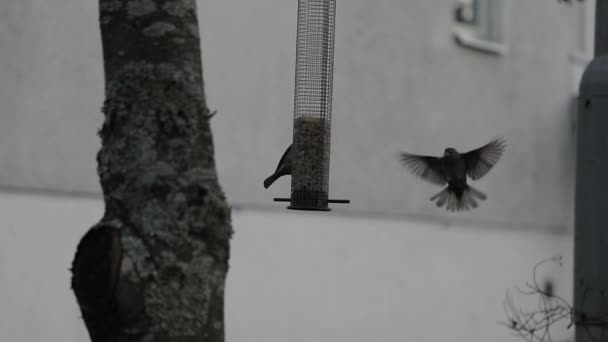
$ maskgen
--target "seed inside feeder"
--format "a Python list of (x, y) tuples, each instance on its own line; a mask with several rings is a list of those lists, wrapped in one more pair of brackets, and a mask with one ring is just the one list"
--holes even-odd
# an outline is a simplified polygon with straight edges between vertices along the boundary
[(294, 127), (294, 145), (295, 159), (293, 162), (292, 189), (293, 195), (309, 197), (310, 196), (315, 197), (320, 196), (326, 200), (328, 191), (328, 181), (330, 154), (330, 132), (328, 119), (319, 117), (307, 116), (300, 116), (295, 120)]

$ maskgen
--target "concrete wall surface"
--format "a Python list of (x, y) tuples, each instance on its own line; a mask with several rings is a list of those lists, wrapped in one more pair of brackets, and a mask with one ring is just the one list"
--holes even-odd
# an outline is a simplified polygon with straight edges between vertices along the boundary
[[(234, 211), (233, 220), (235, 230), (226, 295), (227, 341), (305, 342), (412, 341), (513, 342), (522, 341), (496, 322), (506, 320), (502, 305), (506, 291), (531, 280), (533, 266), (540, 260), (557, 255), (564, 256), (564, 266), (548, 265), (539, 270), (539, 281), (553, 280), (556, 294), (571, 299), (572, 239), (570, 235), (433, 224), (411, 221), (345, 217), (330, 213), (267, 212), (265, 211)], [(0, 330), (3, 341), (20, 342), (45, 341), (81, 342), (89, 340), (70, 286), (69, 269), (78, 240), (102, 214), (104, 204), (99, 199), (0, 192), (0, 304)], [(514, 296), (524, 306), (534, 305), (537, 301)], [(559, 340), (571, 335), (571, 331), (563, 335), (557, 332), (553, 337)]]
[[(569, 229), (572, 221), (574, 142), (571, 106), (573, 77), (581, 71), (573, 71), (572, 54), (580, 50), (583, 42), (580, 5), (559, 5), (553, 1), (505, 0), (505, 32), (507, 53), (500, 56), (473, 51), (456, 45), (451, 34), (454, 0), (350, 0), (337, 3), (333, 121), (332, 128), (331, 197), (352, 199), (349, 210), (385, 214), (450, 217), (427, 200), (439, 189), (408, 176), (396, 159), (400, 150), (424, 154), (440, 154), (447, 145), (464, 150), (476, 148), (496, 135), (505, 135), (510, 147), (497, 168), (477, 184), (490, 198), (466, 218)], [(99, 143), (96, 133), (102, 123), (103, 79), (97, 1), (63, 0), (59, 3), (40, 0), (3, 0), (0, 4), (0, 185), (91, 192), (100, 192), (94, 165)], [(267, 192), (261, 182), (273, 169), (291, 139), (297, 2), (274, 0), (238, 0), (234, 1), (198, 1), (207, 99), (210, 107), (219, 111), (212, 121), (220, 178), (232, 203), (270, 207), (272, 197), (289, 195), (289, 181), (281, 180)]]

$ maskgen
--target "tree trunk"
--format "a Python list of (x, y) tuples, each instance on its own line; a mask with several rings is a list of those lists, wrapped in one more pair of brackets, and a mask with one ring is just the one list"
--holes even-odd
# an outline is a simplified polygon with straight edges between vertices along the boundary
[(105, 121), (100, 132), (102, 147), (98, 154), (98, 172), (105, 200), (105, 215), (80, 241), (73, 263), (72, 285), (86, 325), (93, 342), (138, 341), (153, 342), (224, 341), (224, 289), (229, 257), (229, 240), (232, 233), (229, 207), (217, 179), (209, 121), (211, 116), (205, 102), (200, 54), (199, 31), (194, 0), (100, 0), (99, 5), (105, 75), (105, 102), (103, 106)]

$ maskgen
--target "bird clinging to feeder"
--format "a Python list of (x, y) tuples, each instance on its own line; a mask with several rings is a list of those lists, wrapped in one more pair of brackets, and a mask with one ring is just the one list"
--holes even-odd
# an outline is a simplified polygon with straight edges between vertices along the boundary
[(285, 175), (291, 175), (292, 173), (293, 149), (291, 144), (286, 150), (282, 156), (273, 174), (266, 178), (263, 183), (266, 189), (270, 187), (277, 179)]
[(458, 211), (469, 210), (478, 206), (477, 200), (484, 200), (488, 197), (482, 192), (467, 184), (467, 176), (473, 180), (478, 180), (488, 173), (493, 166), (497, 163), (507, 146), (503, 138), (496, 138), (484, 146), (465, 153), (460, 153), (453, 147), (446, 148), (442, 157), (425, 156), (406, 153), (401, 153), (401, 161), (412, 173), (422, 179), (434, 184), (443, 186), (448, 185), (445, 189), (430, 198), (439, 207), (446, 205), (447, 211)]

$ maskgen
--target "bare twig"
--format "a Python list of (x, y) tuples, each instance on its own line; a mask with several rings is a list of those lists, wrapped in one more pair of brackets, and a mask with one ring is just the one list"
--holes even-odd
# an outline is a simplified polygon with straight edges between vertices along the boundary
[[(529, 342), (554, 342), (552, 337), (551, 330), (558, 322), (568, 322), (567, 329), (575, 325), (583, 330), (592, 341), (600, 341), (608, 328), (608, 315), (597, 317), (589, 315), (583, 310), (577, 311), (563, 298), (554, 294), (552, 288), (545, 289), (540, 286), (537, 277), (537, 272), (540, 266), (550, 262), (556, 262), (561, 266), (562, 257), (554, 257), (540, 261), (533, 267), (532, 283), (526, 283), (524, 289), (515, 286), (517, 294), (523, 296), (536, 296), (538, 301), (537, 308), (531, 311), (522, 309), (516, 305), (511, 292), (507, 290), (506, 296), (503, 305), (507, 321), (498, 323), (505, 326), (514, 334)], [(606, 290), (596, 289), (584, 289), (580, 308), (585, 308), (587, 295), (591, 293), (599, 293), (602, 297), (606, 295)], [(602, 336), (593, 336), (592, 328), (604, 328), (599, 330)]]
[(508, 321), (499, 323), (506, 326), (515, 334), (530, 342), (553, 342), (551, 328), (557, 323), (561, 321), (570, 320), (569, 328), (573, 322), (573, 310), (571, 306), (567, 301), (553, 293), (552, 289), (545, 289), (540, 286), (537, 276), (538, 268), (543, 265), (549, 262), (556, 262), (561, 266), (561, 257), (554, 257), (543, 260), (536, 264), (533, 269), (532, 282), (525, 283), (525, 289), (515, 287), (517, 294), (524, 296), (537, 296), (538, 302), (537, 308), (532, 311), (525, 310), (518, 307), (515, 303), (512, 294), (508, 290), (503, 305)]

